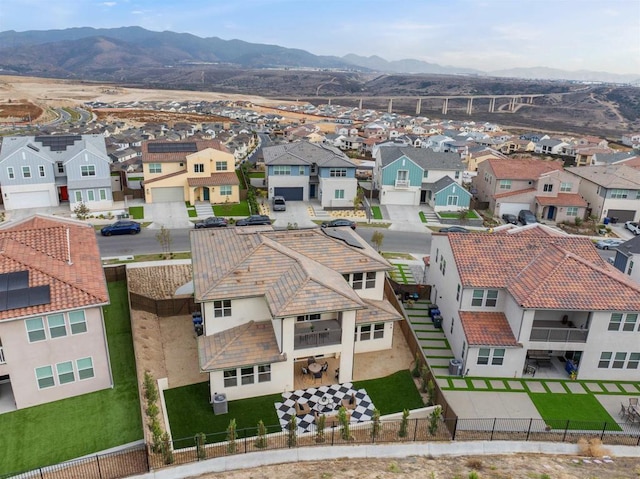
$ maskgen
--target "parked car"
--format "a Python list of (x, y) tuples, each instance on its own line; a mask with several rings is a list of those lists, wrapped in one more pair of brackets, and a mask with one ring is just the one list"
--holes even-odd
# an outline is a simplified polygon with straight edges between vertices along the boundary
[(627, 221), (624, 225), (625, 228), (630, 231), (636, 235), (640, 234), (640, 227), (638, 222)]
[(270, 225), (272, 224), (271, 220), (268, 216), (264, 215), (252, 215), (248, 217), (241, 219), (236, 222), (236, 226), (262, 225)]
[(444, 227), (439, 229), (439, 232), (465, 233), (469, 233), (471, 231), (461, 226), (451, 226), (449, 227)]
[(197, 229), (204, 228), (225, 227), (229, 224), (226, 219), (221, 217), (209, 217), (204, 220), (195, 223), (194, 227)]
[(284, 197), (280, 196), (274, 196), (272, 201), (273, 207), (273, 211), (286, 211), (286, 201)]
[(346, 219), (338, 218), (340, 219), (335, 219), (328, 222), (323, 222), (321, 225), (322, 228), (333, 227), (339, 227), (348, 226), (352, 228), (352, 229), (356, 229), (356, 223), (353, 221)]
[(518, 220), (524, 225), (534, 224), (537, 223), (537, 220), (533, 212), (532, 212), (528, 210), (520, 210), (518, 217)]
[(518, 219), (516, 215), (512, 214), (503, 214), (502, 217), (502, 219), (506, 222), (504, 223), (516, 225), (518, 224)]
[(608, 239), (603, 239), (596, 242), (595, 244), (596, 248), (605, 250), (612, 249), (616, 248), (626, 241), (625, 240), (614, 238), (606, 238)]
[(102, 236), (106, 236), (128, 234), (136, 234), (140, 233), (141, 229), (140, 223), (134, 221), (126, 220), (119, 220), (112, 224), (106, 226), (101, 229)]

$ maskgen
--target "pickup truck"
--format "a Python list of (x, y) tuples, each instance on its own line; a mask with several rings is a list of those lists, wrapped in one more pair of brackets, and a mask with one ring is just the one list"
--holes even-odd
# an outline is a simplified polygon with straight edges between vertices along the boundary
[(640, 234), (640, 227), (638, 222), (627, 221), (626, 223), (625, 221), (624, 227), (636, 235)]

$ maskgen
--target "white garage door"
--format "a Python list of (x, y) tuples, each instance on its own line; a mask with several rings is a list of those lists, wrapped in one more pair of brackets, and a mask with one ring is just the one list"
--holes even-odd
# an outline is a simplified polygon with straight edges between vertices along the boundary
[(412, 191), (385, 191), (384, 198), (381, 202), (382, 204), (397, 205), (416, 205), (415, 199), (416, 197), (416, 192)]
[(11, 193), (11, 203), (15, 209), (46, 207), (52, 206), (50, 199), (49, 192), (45, 190), (43, 191), (21, 192)]
[(525, 210), (530, 210), (530, 206), (529, 203), (504, 203), (504, 202), (500, 204), (498, 215), (500, 218), (504, 214), (512, 214), (518, 216), (519, 212), (524, 209)]
[(173, 202), (180, 202), (184, 201), (184, 191), (183, 187), (159, 187), (155, 188), (151, 188), (152, 203)]

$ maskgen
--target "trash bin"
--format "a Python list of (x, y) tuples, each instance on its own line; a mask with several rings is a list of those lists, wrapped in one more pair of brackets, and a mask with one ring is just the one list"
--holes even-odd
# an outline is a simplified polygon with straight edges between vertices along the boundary
[(449, 365), (449, 375), (458, 376), (462, 375), (461, 374), (462, 366), (462, 361), (457, 359), (451, 359)]
[(222, 393), (215, 393), (211, 402), (213, 409), (214, 415), (228, 414), (228, 405), (227, 401), (226, 394)]
[(605, 225), (608, 225), (610, 223), (610, 219), (609, 217), (605, 217), (603, 221), (604, 226)]
[(435, 310), (439, 310), (438, 305), (434, 303), (428, 306), (428, 314), (430, 318), (431, 316), (432, 318), (433, 314), (432, 312)]
[(436, 315), (432, 317), (432, 321), (435, 328), (441, 329), (442, 327), (442, 316), (440, 315)]

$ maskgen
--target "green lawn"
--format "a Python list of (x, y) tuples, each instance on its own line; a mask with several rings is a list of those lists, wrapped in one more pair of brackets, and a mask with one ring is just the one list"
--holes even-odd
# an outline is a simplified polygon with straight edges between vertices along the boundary
[(568, 429), (602, 430), (606, 421), (608, 430), (617, 431), (621, 430), (614, 420), (603, 407), (593, 394), (563, 394), (541, 393), (529, 393), (529, 396), (544, 420), (555, 429), (564, 429), (567, 425), (567, 420), (571, 421)]
[(382, 213), (381, 212), (380, 207), (376, 206), (372, 206), (371, 209), (372, 215), (374, 220), (375, 219), (379, 220), (383, 219)]
[[(236, 419), (237, 429), (255, 428), (261, 419), (266, 426), (276, 426), (270, 432), (280, 431), (279, 422), (275, 408), (275, 403), (283, 401), (282, 394), (277, 394), (228, 402), (228, 414), (215, 416), (209, 403), (210, 391), (208, 382), (204, 382), (193, 385), (170, 389), (164, 392), (172, 435), (175, 440), (185, 439), (184, 444), (177, 443), (174, 447), (185, 447), (192, 444), (192, 438), (198, 433), (203, 432), (207, 434), (225, 432), (231, 419)], [(218, 440), (225, 440), (224, 435), (220, 435)], [(250, 436), (255, 433), (255, 429), (250, 432)]]
[(384, 415), (403, 411), (403, 409), (415, 409), (425, 407), (419, 392), (416, 388), (413, 379), (409, 370), (403, 370), (386, 377), (377, 379), (354, 382), (354, 389), (365, 389), (377, 409)]
[[(438, 215), (442, 218), (452, 219), (456, 219), (460, 218), (460, 213), (456, 212), (439, 212)], [(470, 219), (475, 219), (479, 218), (479, 217), (474, 210), (468, 210), (466, 214), (465, 218)]]
[(144, 207), (142, 206), (131, 206), (133, 207), (129, 207), (129, 215), (134, 219), (144, 219)]
[(263, 171), (261, 172), (251, 172), (248, 174), (249, 178), (265, 178), (265, 172)]
[(232, 204), (214, 205), (213, 210), (216, 216), (228, 217), (229, 216), (248, 216), (250, 213), (248, 204), (246, 200), (244, 200), (237, 204)]
[(427, 220), (423, 211), (421, 211), (419, 212), (419, 216), (420, 218), (422, 223), (427, 223)]
[(111, 305), (105, 308), (105, 321), (114, 381), (114, 388), (0, 415), (0, 449), (2, 453), (0, 463), (0, 475), (12, 472), (18, 472), (57, 463), (137, 440), (142, 439), (142, 431), (131, 329), (125, 282), (109, 283)]

